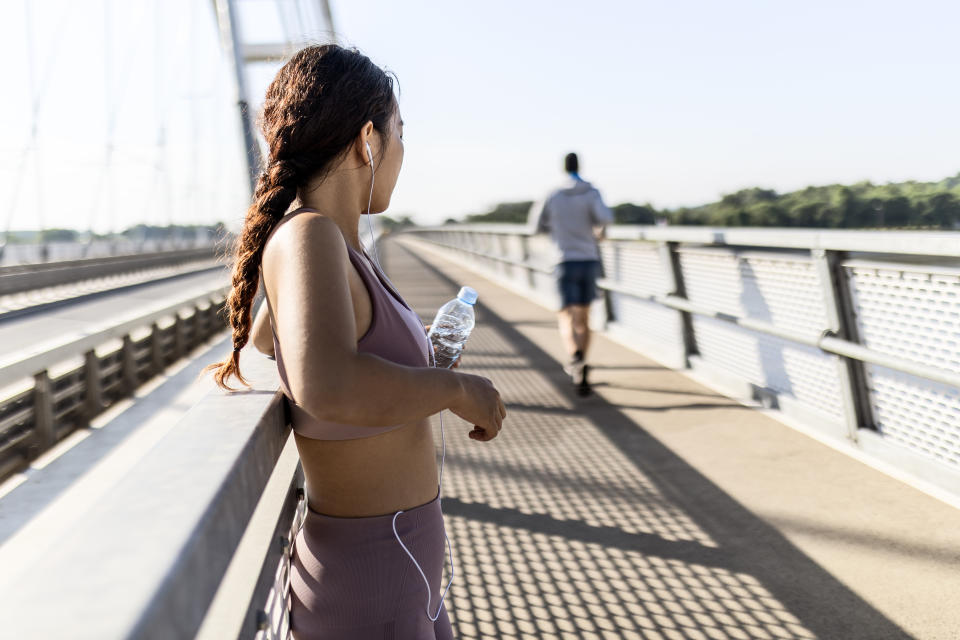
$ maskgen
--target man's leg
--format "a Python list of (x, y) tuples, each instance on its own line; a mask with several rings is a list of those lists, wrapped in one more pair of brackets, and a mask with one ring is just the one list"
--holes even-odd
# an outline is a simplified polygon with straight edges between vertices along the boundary
[(583, 352), (579, 345), (582, 338), (578, 339), (574, 321), (577, 305), (567, 305), (559, 312), (558, 319), (561, 337), (565, 350), (568, 355), (568, 364), (564, 366), (564, 370), (578, 386), (582, 384), (584, 376), (584, 359)]
[(587, 351), (589, 347), (591, 335), (589, 325), (589, 305), (572, 305), (569, 309), (570, 315), (572, 339), (574, 350), (581, 352), (584, 360), (586, 359)]
[(578, 365), (572, 373), (574, 384), (577, 385), (578, 393), (583, 396), (589, 395), (591, 391), (589, 380), (589, 366), (586, 362), (586, 356), (590, 341), (589, 316), (589, 305), (573, 305), (571, 309), (571, 319), (572, 331), (577, 353), (580, 357)]
[(578, 348), (574, 335), (573, 310), (574, 306), (566, 306), (558, 312), (558, 323), (561, 339), (568, 356), (572, 359)]

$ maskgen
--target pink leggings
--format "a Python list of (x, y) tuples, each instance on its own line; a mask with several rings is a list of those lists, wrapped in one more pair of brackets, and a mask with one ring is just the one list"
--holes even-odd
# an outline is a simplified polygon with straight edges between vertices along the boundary
[[(295, 539), (291, 572), (291, 629), (296, 640), (454, 640), (445, 608), (434, 623), (427, 616), (427, 591), (422, 577), (394, 536), (392, 525), (393, 515), (355, 518), (331, 517), (308, 509), (304, 523)], [(444, 526), (439, 498), (406, 511), (396, 519), (397, 531), (404, 543), (417, 560), (430, 582), (431, 595), (430, 614), (435, 616), (443, 589), (442, 572), (445, 553)]]

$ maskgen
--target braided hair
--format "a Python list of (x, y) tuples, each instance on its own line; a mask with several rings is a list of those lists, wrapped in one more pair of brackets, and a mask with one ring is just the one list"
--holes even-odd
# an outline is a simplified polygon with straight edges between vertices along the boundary
[(235, 248), (231, 290), (226, 299), (226, 308), (233, 333), (233, 351), (227, 359), (207, 366), (203, 372), (213, 371), (217, 386), (232, 391), (226, 382), (231, 376), (248, 386), (239, 369), (239, 350), (248, 343), (252, 323), (251, 308), (259, 283), (259, 270), (266, 240), (297, 197), (298, 190), (314, 179), (321, 179), (335, 167), (336, 160), (356, 138), (364, 124), (370, 121), (381, 136), (388, 133), (396, 106), (393, 78), (357, 50), (329, 44), (305, 47), (299, 51), (280, 69), (267, 91), (259, 126), (269, 147), (268, 160), (258, 179), (253, 197)]

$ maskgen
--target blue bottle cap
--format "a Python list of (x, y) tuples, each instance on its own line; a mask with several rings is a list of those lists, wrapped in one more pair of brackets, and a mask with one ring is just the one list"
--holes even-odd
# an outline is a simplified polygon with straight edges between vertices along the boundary
[(477, 292), (470, 287), (464, 286), (459, 292), (457, 297), (462, 301), (468, 304), (473, 305), (476, 303), (478, 296)]

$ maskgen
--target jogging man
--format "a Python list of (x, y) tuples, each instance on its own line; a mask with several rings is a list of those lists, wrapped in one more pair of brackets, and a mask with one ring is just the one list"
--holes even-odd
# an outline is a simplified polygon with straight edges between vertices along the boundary
[(603, 237), (605, 226), (613, 222), (613, 213), (604, 203), (598, 190), (578, 175), (579, 163), (576, 153), (568, 153), (563, 161), (568, 178), (566, 183), (554, 191), (543, 201), (531, 209), (529, 227), (537, 233), (549, 232), (561, 255), (558, 267), (558, 286), (562, 301), (559, 316), (559, 328), (562, 340), (570, 358), (566, 371), (571, 375), (580, 395), (588, 395), (591, 391), (588, 379), (589, 367), (585, 360), (590, 341), (589, 314), (590, 304), (597, 296), (596, 279), (599, 275), (601, 263), (597, 240)]

